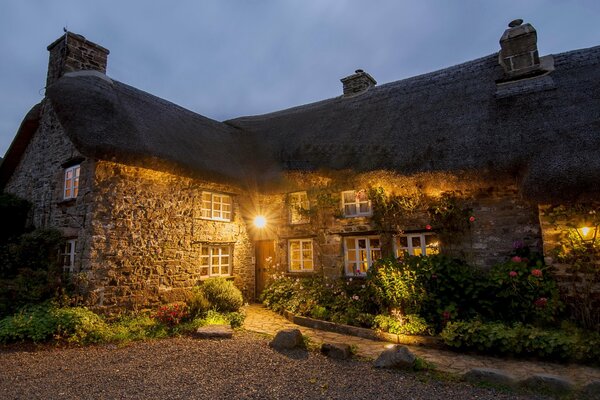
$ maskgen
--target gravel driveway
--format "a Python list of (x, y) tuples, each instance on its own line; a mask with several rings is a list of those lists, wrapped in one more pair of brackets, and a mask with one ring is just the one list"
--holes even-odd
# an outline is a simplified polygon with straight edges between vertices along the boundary
[(232, 340), (219, 341), (178, 338), (134, 343), (120, 348), (111, 345), (61, 349), (48, 347), (33, 351), (17, 347), (0, 348), (0, 399), (7, 399), (221, 399), (445, 399), (539, 399), (474, 387), (458, 382), (440, 382), (423, 373), (412, 374), (399, 371), (374, 370), (370, 363), (357, 361), (333, 361), (313, 352), (296, 351), (283, 354), (268, 348), (268, 339), (253, 333), (237, 332)]

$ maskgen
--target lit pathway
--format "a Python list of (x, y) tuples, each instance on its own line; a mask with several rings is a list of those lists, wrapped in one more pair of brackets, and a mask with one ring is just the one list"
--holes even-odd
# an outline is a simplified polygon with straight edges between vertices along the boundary
[[(434, 364), (438, 370), (458, 374), (462, 374), (473, 368), (492, 368), (501, 369), (512, 374), (518, 379), (522, 379), (533, 374), (543, 373), (562, 376), (570, 379), (579, 386), (594, 380), (600, 380), (600, 369), (576, 365), (566, 365), (551, 363), (514, 360), (474, 355), (470, 355), (416, 346), (407, 346), (412, 352), (425, 360)], [(361, 338), (347, 335), (313, 329), (297, 325), (261, 305), (253, 304), (244, 307), (246, 317), (244, 328), (251, 331), (272, 335), (281, 329), (297, 328), (313, 342), (319, 345), (324, 342), (330, 342), (345, 343), (355, 347), (358, 356), (369, 359), (375, 359), (390, 343)]]

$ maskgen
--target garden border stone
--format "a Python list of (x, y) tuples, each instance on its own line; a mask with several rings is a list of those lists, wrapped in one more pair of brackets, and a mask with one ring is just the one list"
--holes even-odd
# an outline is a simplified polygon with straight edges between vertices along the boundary
[(343, 343), (323, 343), (321, 347), (321, 353), (330, 358), (335, 359), (342, 360), (349, 359), (352, 355), (352, 353), (350, 345)]
[(517, 382), (516, 378), (512, 375), (505, 371), (499, 369), (489, 368), (474, 368), (464, 374), (463, 377), (466, 381), (474, 383), (485, 383), (497, 385), (510, 386), (516, 386)]
[(595, 380), (590, 382), (582, 388), (579, 394), (582, 400), (600, 400), (600, 380)]
[(233, 329), (228, 325), (209, 325), (207, 326), (200, 327), (195, 331), (194, 337), (200, 339), (231, 339), (233, 335)]
[(326, 321), (319, 320), (307, 317), (298, 316), (288, 311), (283, 312), (284, 317), (295, 324), (315, 329), (354, 336), (368, 339), (409, 345), (424, 346), (439, 349), (447, 349), (442, 339), (429, 336), (413, 335), (399, 335), (376, 331), (367, 328), (363, 328)]
[(546, 392), (555, 394), (556, 393), (566, 393), (570, 392), (575, 388), (572, 382), (564, 377), (556, 375), (546, 374), (535, 374), (519, 382), (519, 385), (528, 389), (544, 393)]

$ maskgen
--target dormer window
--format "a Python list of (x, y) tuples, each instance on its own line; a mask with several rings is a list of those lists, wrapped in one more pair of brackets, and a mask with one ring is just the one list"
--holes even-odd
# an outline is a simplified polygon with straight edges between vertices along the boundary
[(78, 164), (65, 168), (64, 176), (63, 197), (64, 200), (73, 199), (77, 197), (78, 193), (79, 183), (80, 169), (80, 165)]
[(370, 216), (372, 211), (371, 208), (371, 203), (365, 190), (360, 190), (358, 191), (353, 190), (349, 191), (345, 191), (341, 193), (342, 203), (342, 208), (344, 216), (347, 217)]
[(307, 214), (310, 208), (308, 197), (306, 190), (301, 192), (295, 192), (289, 194), (289, 204), (290, 224), (297, 224), (308, 223), (310, 220)]
[(202, 199), (201, 212), (202, 218), (206, 219), (222, 221), (231, 221), (232, 207), (232, 201), (231, 196), (224, 194), (208, 192), (202, 192)]

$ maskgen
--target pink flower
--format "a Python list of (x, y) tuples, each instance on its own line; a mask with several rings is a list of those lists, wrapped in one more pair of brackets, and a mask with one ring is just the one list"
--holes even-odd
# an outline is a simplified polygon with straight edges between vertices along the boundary
[(431, 225), (427, 224), (425, 227), (426, 230), (431, 230), (432, 229)]
[(542, 297), (535, 300), (534, 305), (539, 308), (543, 308), (547, 305), (548, 301), (548, 299), (544, 297)]
[(474, 222), (475, 221), (475, 217), (474, 216), (470, 216), (469, 219), (470, 222)]
[(518, 275), (516, 271), (510, 271), (509, 274), (510, 277), (516, 277)]
[(535, 276), (536, 277), (542, 277), (543, 274), (541, 270), (539, 269), (534, 269), (531, 271), (531, 275)]
[(451, 315), (449, 311), (444, 311), (442, 314), (443, 319), (447, 321), (448, 320), (449, 320)]
[(518, 256), (515, 256), (511, 258), (511, 261), (519, 263), (520, 262), (522, 262), (522, 258)]
[(436, 274), (432, 274), (431, 277), (431, 279), (435, 279), (433, 280), (437, 279), (437, 275)]

